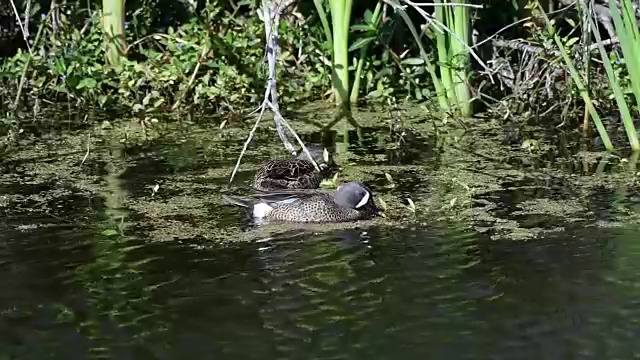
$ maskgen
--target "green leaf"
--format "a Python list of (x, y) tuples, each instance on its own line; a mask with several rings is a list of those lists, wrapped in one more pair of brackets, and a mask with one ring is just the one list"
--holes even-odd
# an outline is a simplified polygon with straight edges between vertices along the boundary
[(375, 37), (368, 37), (366, 38), (361, 38), (355, 41), (352, 45), (348, 50), (349, 52), (362, 48), (366, 46), (374, 40), (375, 40)]
[(70, 76), (73, 71), (78, 65), (78, 63), (75, 63), (75, 62), (71, 64), (66, 70), (66, 75), (68, 76), (69, 74)]
[(381, 90), (375, 90), (371, 92), (367, 95), (367, 97), (372, 98), (379, 98), (383, 93), (383, 91)]
[(371, 23), (372, 21), (373, 13), (368, 9), (367, 9), (364, 14), (364, 19), (366, 23)]
[(143, 98), (142, 105), (146, 107), (149, 103), (150, 99), (152, 96), (152, 95), (153, 94), (149, 93)]
[(368, 31), (372, 29), (369, 25), (363, 24), (355, 24), (357, 25), (352, 25), (351, 28), (352, 31)]
[(570, 39), (569, 39), (566, 44), (565, 46), (569, 47), (576, 43), (578, 41), (578, 37), (574, 37)]
[(60, 84), (53, 87), (54, 90), (59, 92), (68, 94), (69, 93), (65, 85), (64, 84)]
[(381, 78), (387, 77), (391, 75), (393, 75), (393, 71), (391, 68), (387, 67), (383, 68), (383, 69), (376, 73), (375, 78), (377, 80)]
[(100, 106), (103, 107), (106, 102), (107, 102), (108, 98), (108, 96), (103, 94), (98, 97)]
[(66, 66), (65, 67), (64, 61), (63, 59), (57, 58), (55, 61), (55, 69), (58, 75), (59, 74), (64, 74)]
[(103, 231), (102, 234), (106, 236), (113, 236), (118, 234), (118, 232), (116, 230), (112, 229), (107, 229)]
[(95, 79), (91, 78), (83, 78), (76, 87), (76, 89), (80, 89), (84, 88), (91, 89), (95, 88), (97, 86), (97, 82)]
[(420, 58), (408, 58), (401, 61), (401, 64), (410, 65), (423, 65), (424, 63), (424, 59)]

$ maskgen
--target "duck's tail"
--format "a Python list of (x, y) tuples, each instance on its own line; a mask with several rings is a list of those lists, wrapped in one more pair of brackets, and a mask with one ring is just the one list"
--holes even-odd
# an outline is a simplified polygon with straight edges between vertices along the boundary
[(234, 196), (224, 195), (223, 193), (222, 197), (223, 201), (229, 204), (238, 206), (246, 208), (251, 208), (254, 201), (248, 198), (238, 196)]

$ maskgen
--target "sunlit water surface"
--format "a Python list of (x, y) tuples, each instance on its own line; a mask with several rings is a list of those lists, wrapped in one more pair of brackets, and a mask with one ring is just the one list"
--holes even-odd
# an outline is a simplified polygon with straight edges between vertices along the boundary
[[(98, 232), (90, 223), (104, 219), (104, 204), (100, 198), (70, 193), (41, 210), (42, 203), (31, 200), (22, 209), (0, 208), (5, 215), (0, 224), (0, 275), (3, 285), (0, 294), (0, 358), (14, 359), (412, 359), (640, 359), (640, 239), (637, 226), (605, 228), (583, 223), (563, 224), (565, 230), (524, 241), (503, 240), (441, 222), (393, 225), (389, 222), (323, 232), (290, 231), (264, 240), (220, 243), (194, 240), (156, 241), (134, 227), (120, 236)], [(124, 179), (147, 178), (166, 172), (166, 162), (130, 160), (136, 170), (123, 174)], [(18, 180), (1, 188), (4, 193), (32, 195), (53, 188), (56, 184), (36, 184)], [(221, 215), (228, 224), (243, 220), (226, 210)], [(143, 192), (142, 182), (128, 184), (130, 193)], [(419, 186), (406, 181), (407, 192)], [(162, 146), (155, 150), (157, 158), (162, 158)], [(65, 210), (54, 217), (55, 207)]]
[(399, 230), (390, 228), (348, 229), (320, 235), (297, 235), (269, 241), (197, 248), (181, 243), (153, 243), (131, 239), (102, 252), (86, 244), (88, 235), (79, 229), (59, 226), (40, 230), (4, 231), (0, 262), (4, 284), (0, 297), (1, 315), (0, 330), (3, 353), (15, 359), (82, 359), (95, 356), (122, 359), (158, 358), (235, 359), (294, 358), (353, 359), (430, 358), (632, 359), (639, 355), (640, 309), (637, 257), (640, 253), (637, 229), (593, 230), (578, 229), (530, 242), (495, 241), (470, 233), (434, 227)]

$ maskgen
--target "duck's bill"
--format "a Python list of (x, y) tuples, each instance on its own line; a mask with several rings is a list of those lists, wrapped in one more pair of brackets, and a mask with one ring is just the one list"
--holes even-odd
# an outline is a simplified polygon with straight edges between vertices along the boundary
[(379, 216), (385, 218), (386, 218), (386, 215), (383, 213), (385, 212), (379, 211), (377, 212), (377, 216)]

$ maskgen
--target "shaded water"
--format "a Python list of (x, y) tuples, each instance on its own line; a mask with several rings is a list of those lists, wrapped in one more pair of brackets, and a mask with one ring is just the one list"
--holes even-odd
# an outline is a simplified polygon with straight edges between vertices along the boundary
[[(477, 156), (448, 155), (431, 147), (426, 136), (390, 150), (391, 137), (384, 127), (366, 128), (360, 142), (348, 140), (339, 160), (343, 167), (351, 162), (345, 177), (364, 178), (390, 206), (389, 219), (327, 229), (301, 227), (262, 233), (243, 225), (244, 217), (234, 208), (221, 208), (217, 193), (222, 191), (242, 141), (220, 138), (204, 140), (194, 131), (164, 135), (141, 145), (120, 148), (106, 141), (94, 146), (94, 154), (81, 166), (84, 143), (45, 141), (48, 152), (18, 155), (4, 163), (4, 175), (0, 190), (0, 277), (5, 280), (0, 296), (0, 357), (14, 359), (74, 359), (97, 358), (132, 359), (258, 359), (285, 358), (360, 359), (419, 358), (442, 359), (625, 359), (640, 358), (640, 304), (638, 286), (640, 255), (639, 226), (626, 216), (635, 212), (640, 203), (634, 186), (607, 187), (600, 183), (587, 187), (565, 171), (503, 170), (515, 158), (479, 161)], [(270, 146), (269, 129), (260, 134), (238, 181), (250, 181), (254, 165), (276, 153), (278, 144)], [(455, 178), (475, 189), (465, 204), (446, 212), (430, 211), (449, 202), (453, 193), (460, 205), (465, 194), (444, 179)], [(412, 216), (401, 209), (407, 196), (413, 199), (418, 210)], [(390, 186), (383, 173), (390, 172), (396, 184)], [(304, 138), (317, 141), (320, 135), (311, 131)], [(160, 190), (151, 196), (152, 185), (160, 183)], [(494, 184), (481, 176), (493, 173)]]

